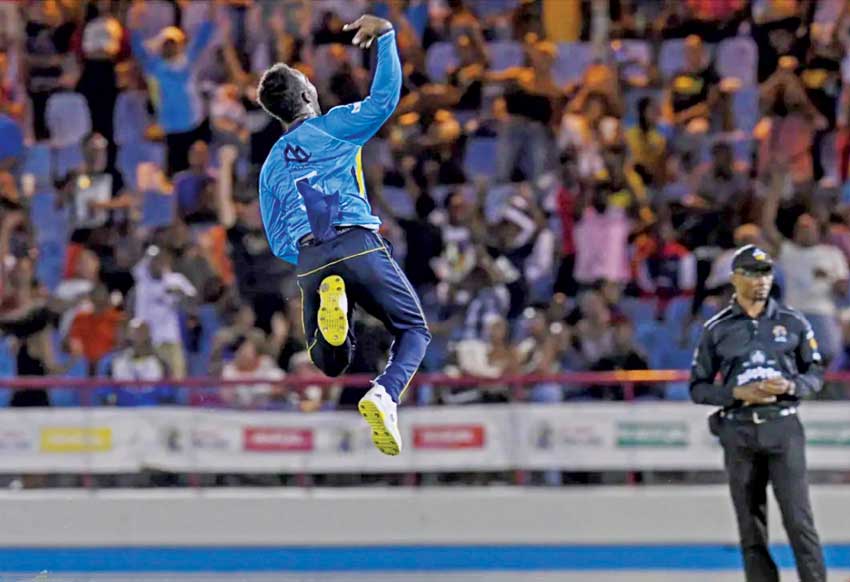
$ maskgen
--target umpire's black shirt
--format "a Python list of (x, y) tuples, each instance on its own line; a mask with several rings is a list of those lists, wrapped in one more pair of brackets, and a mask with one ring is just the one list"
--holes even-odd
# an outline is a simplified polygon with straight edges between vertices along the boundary
[[(749, 383), (781, 376), (794, 382), (793, 394), (778, 395), (776, 405), (793, 406), (803, 397), (821, 389), (823, 372), (821, 357), (810, 323), (798, 312), (770, 299), (761, 314), (755, 320), (745, 313), (734, 297), (730, 305), (706, 322), (692, 365), (690, 391), (693, 402), (732, 408), (743, 406), (743, 402), (732, 397), (734, 388)], [(721, 375), (722, 385), (714, 383), (718, 371)]]

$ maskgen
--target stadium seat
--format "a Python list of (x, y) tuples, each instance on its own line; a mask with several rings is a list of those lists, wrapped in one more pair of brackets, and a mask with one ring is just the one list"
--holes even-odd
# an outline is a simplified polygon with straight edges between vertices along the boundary
[(623, 313), (636, 327), (644, 323), (655, 321), (656, 311), (656, 303), (655, 299), (642, 299), (631, 297), (623, 297), (617, 306)]
[(65, 259), (67, 248), (67, 244), (64, 240), (58, 239), (46, 239), (38, 242), (38, 255), (36, 263), (36, 273), (40, 282), (44, 284), (46, 288), (52, 291), (58, 287), (62, 279), (65, 263)]
[(70, 207), (66, 205), (60, 209), (56, 207), (54, 191), (50, 190), (44, 190), (32, 195), (30, 206), (30, 219), (35, 230), (35, 236), (38, 252), (35, 268), (39, 279), (48, 289), (53, 290), (57, 287), (61, 280), (64, 268), (64, 263), (67, 244)]
[(137, 143), (144, 139), (144, 131), (152, 120), (147, 110), (147, 98), (144, 92), (138, 91), (124, 91), (117, 96), (113, 118), (115, 144), (121, 145)]
[(467, 178), (470, 179), (481, 176), (488, 177), (494, 176), (496, 172), (497, 148), (497, 138), (472, 138), (467, 142), (463, 165), (463, 168)]
[(165, 146), (159, 143), (147, 141), (139, 141), (135, 142), (129, 142), (119, 147), (116, 160), (116, 166), (120, 172), (125, 183), (130, 189), (137, 189), (137, 169), (138, 165), (144, 162), (152, 162), (163, 168), (165, 161)]
[(718, 74), (722, 77), (734, 77), (740, 80), (743, 86), (751, 87), (756, 84), (758, 61), (758, 49), (751, 37), (734, 37), (723, 40), (717, 47), (715, 64)]
[(147, 228), (157, 228), (170, 226), (174, 222), (176, 214), (176, 197), (171, 194), (165, 194), (154, 191), (143, 191), (142, 214), (142, 225)]
[[(10, 378), (16, 376), (16, 359), (15, 354), (12, 350), (6, 338), (0, 338), (0, 378)], [(5, 388), (0, 388), (0, 407), (8, 406), (9, 401), (11, 397), (12, 390)]]
[[(74, 407), (93, 402), (93, 395), (73, 388), (63, 387), (61, 385), (48, 390), (51, 407)], [(75, 360), (70, 368), (63, 376), (64, 378), (77, 379), (83, 379), (88, 377), (89, 362), (84, 357)], [(64, 366), (70, 362), (71, 356), (62, 350), (62, 338), (58, 331), (52, 335), (53, 348), (57, 363)]]
[[(657, 63), (659, 71), (664, 79), (669, 79), (684, 68), (685, 64), (685, 39), (671, 39), (663, 41), (659, 50), (658, 59)], [(713, 50), (713, 45), (706, 44), (704, 45), (709, 61)]]
[(554, 81), (560, 86), (579, 81), (584, 73), (585, 69), (593, 62), (593, 50), (590, 44), (578, 42), (573, 43), (569, 42), (558, 43), (558, 49), (557, 56), (552, 71)]
[(46, 123), (51, 135), (51, 145), (55, 148), (78, 145), (92, 132), (91, 116), (87, 101), (82, 94), (74, 92), (60, 92), (52, 95), (47, 102), (45, 115)]
[(759, 93), (757, 87), (744, 87), (733, 95), (732, 106), (735, 123), (736, 128), (750, 135), (758, 122), (760, 117), (759, 102)]
[(647, 78), (652, 62), (652, 47), (648, 41), (636, 39), (627, 39), (619, 41), (621, 48), (616, 54), (616, 59), (622, 69), (622, 75), (627, 81), (639, 77)]
[(15, 355), (9, 343), (8, 339), (4, 337), (0, 337), (0, 378), (8, 378), (16, 375), (16, 360)]
[(499, 41), (487, 43), (487, 49), (489, 57), (490, 69), (494, 71), (499, 71), (514, 67), (524, 66), (525, 58), (525, 52), (523, 47), (520, 43), (513, 41)]
[(76, 143), (60, 147), (54, 148), (53, 153), (54, 160), (53, 169), (56, 177), (63, 177), (72, 171), (79, 169), (84, 166), (84, 157), (82, 143)]
[(426, 72), (431, 81), (436, 82), (442, 82), (446, 81), (448, 70), (458, 66), (458, 59), (453, 44), (449, 42), (437, 42), (430, 46), (426, 54)]
[(684, 67), (685, 62), (684, 57), (684, 51), (685, 43), (684, 39), (670, 39), (662, 42), (658, 56), (658, 65), (659, 71), (665, 79), (669, 79)]
[(675, 324), (680, 323), (689, 317), (692, 304), (692, 297), (676, 297), (668, 303), (665, 310), (664, 319), (665, 323), (670, 324), (670, 323)]
[(21, 171), (22, 174), (32, 174), (36, 180), (36, 188), (43, 188), (52, 187), (53, 179), (53, 173), (52, 168), (53, 158), (49, 145), (36, 143), (29, 146), (27, 149)]

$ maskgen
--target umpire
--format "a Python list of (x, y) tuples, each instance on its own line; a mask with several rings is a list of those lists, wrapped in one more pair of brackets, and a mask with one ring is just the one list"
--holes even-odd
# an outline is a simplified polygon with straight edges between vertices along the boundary
[[(735, 294), (729, 306), (706, 322), (692, 365), (690, 392), (693, 402), (723, 407), (709, 417), (710, 431), (718, 437), (724, 449), (725, 463), (738, 524), (747, 582), (772, 582), (780, 580), (777, 567), (768, 550), (767, 515), (767, 482), (771, 482), (794, 554), (801, 582), (826, 582), (826, 569), (809, 499), (806, 470), (804, 430), (798, 418), (800, 399), (821, 389), (823, 372), (820, 355), (810, 324), (802, 315), (768, 297), (773, 281), (773, 262), (766, 252), (750, 244), (739, 249), (733, 258), (731, 279)], [(719, 371), (723, 383), (714, 383)]]

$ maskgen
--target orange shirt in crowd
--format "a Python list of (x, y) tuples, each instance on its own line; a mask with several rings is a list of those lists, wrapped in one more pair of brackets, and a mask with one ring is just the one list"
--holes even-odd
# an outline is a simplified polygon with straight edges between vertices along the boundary
[(76, 315), (72, 323), (69, 333), (69, 338), (79, 340), (83, 346), (84, 356), (91, 362), (95, 362), (114, 349), (116, 344), (118, 330), (123, 320), (123, 313), (112, 307), (99, 313), (93, 312), (81, 312)]

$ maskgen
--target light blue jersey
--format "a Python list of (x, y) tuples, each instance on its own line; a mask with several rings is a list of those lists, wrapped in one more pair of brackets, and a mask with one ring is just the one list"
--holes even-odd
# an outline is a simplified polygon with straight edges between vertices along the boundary
[(259, 194), (262, 217), (271, 248), (275, 255), (291, 263), (298, 263), (298, 240), (308, 234), (315, 233), (316, 223), (327, 222), (324, 226), (357, 225), (377, 229), (381, 222), (372, 212), (367, 196), (363, 174), (361, 155), (362, 146), (376, 133), (394, 111), (399, 99), (402, 77), (394, 30), (378, 37), (378, 60), (370, 94), (364, 101), (332, 108), (324, 115), (311, 118), (290, 127), (271, 150), (261, 170), (259, 181)]

